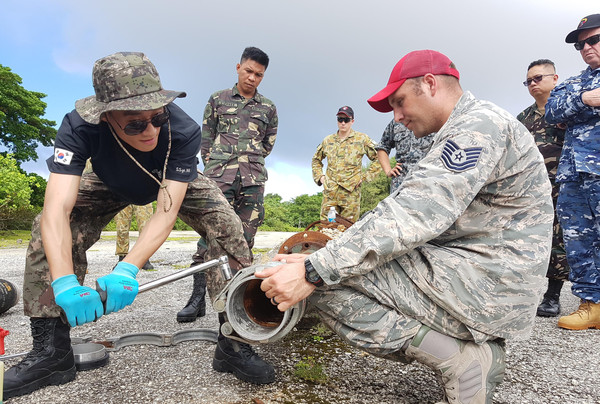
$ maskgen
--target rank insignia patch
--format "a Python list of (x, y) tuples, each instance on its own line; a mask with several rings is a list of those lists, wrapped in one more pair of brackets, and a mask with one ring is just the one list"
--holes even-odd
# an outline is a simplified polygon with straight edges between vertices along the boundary
[(462, 172), (474, 168), (477, 164), (482, 151), (482, 147), (475, 147), (462, 149), (457, 144), (450, 140), (447, 140), (441, 156), (442, 161), (445, 167), (450, 170), (456, 172)]

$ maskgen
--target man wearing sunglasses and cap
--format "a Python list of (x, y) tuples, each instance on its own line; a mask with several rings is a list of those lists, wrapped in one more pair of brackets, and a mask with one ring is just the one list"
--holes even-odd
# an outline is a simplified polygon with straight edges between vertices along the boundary
[(566, 43), (572, 43), (588, 66), (581, 74), (570, 78), (555, 87), (549, 97), (545, 112), (546, 121), (551, 124), (566, 124), (565, 138), (556, 178), (560, 188), (557, 204), (557, 212), (563, 231), (563, 237), (570, 270), (569, 279), (572, 283), (572, 293), (581, 299), (580, 307), (574, 313), (559, 318), (558, 327), (573, 330), (580, 330), (592, 328), (600, 329), (600, 165), (600, 14), (593, 14), (583, 18), (575, 30), (569, 33), (565, 39)]
[[(4, 399), (26, 394), (48, 385), (57, 385), (73, 380), (76, 372), (69, 328), (91, 322), (105, 315), (122, 309), (134, 301), (138, 290), (137, 272), (167, 238), (178, 216), (207, 240), (209, 259), (226, 254), (234, 270), (252, 264), (240, 220), (215, 184), (197, 171), (197, 155), (200, 149), (201, 131), (197, 123), (172, 102), (186, 93), (162, 89), (157, 69), (143, 53), (121, 52), (98, 59), (93, 68), (94, 96), (77, 101), (74, 110), (65, 116), (56, 136), (53, 156), (46, 160), (50, 171), (43, 211), (34, 221), (31, 241), (27, 250), (23, 290), (24, 312), (30, 319), (34, 347), (23, 361), (9, 369), (4, 376)], [(86, 252), (100, 237), (102, 230), (115, 214), (130, 204), (144, 205), (156, 199), (157, 208), (133, 247), (122, 261), (118, 262), (111, 273), (97, 279), (98, 287), (106, 293), (105, 307), (97, 290), (83, 285), (87, 267)], [(214, 296), (224, 284), (219, 273), (210, 271), (209, 276), (209, 292)], [(87, 158), (91, 158), (94, 171), (82, 175)], [(69, 323), (59, 319), (62, 311)]]
[(437, 51), (423, 50), (409, 53), (396, 64), (384, 89), (367, 101), (379, 112), (393, 111), (395, 120), (401, 122), (419, 138), (435, 132), (431, 149), (412, 169), (397, 190), (341, 235), (313, 254), (278, 255), (274, 258), (287, 263), (255, 273), (263, 279), (261, 286), (268, 298), (274, 298), (282, 312), (306, 297), (326, 323), (350, 344), (380, 357), (402, 361), (416, 360), (439, 372), (448, 403), (491, 404), (496, 385), (502, 381), (505, 368), (504, 339), (526, 337), (531, 331), (550, 251), (553, 212), (550, 184), (543, 160), (530, 133), (510, 114), (491, 103), (475, 99), (472, 94), (461, 89), (458, 70), (449, 58)]
[[(544, 159), (549, 178), (552, 185), (552, 195), (554, 207), (558, 198), (559, 186), (555, 181), (558, 163), (564, 140), (565, 124), (548, 124), (544, 119), (545, 106), (552, 90), (556, 86), (558, 79), (554, 63), (548, 59), (540, 59), (529, 63), (526, 79), (523, 83), (527, 88), (531, 96), (535, 99), (534, 103), (519, 114), (517, 118), (532, 134)], [(551, 256), (546, 275), (548, 279), (548, 286), (541, 303), (537, 309), (537, 316), (554, 317), (560, 315), (560, 305), (559, 298), (564, 281), (568, 279), (569, 272), (563, 240), (562, 230), (559, 224), (557, 214), (554, 218)]]
[[(365, 134), (351, 129), (354, 122), (354, 113), (352, 108), (348, 106), (341, 106), (336, 115), (338, 131), (326, 137), (318, 146), (312, 158), (311, 166), (313, 179), (317, 185), (323, 186), (323, 195), (320, 218), (325, 220), (331, 207), (335, 208), (340, 215), (353, 221), (358, 220), (360, 214), (361, 184), (365, 181), (370, 181), (379, 173), (381, 167), (377, 159), (377, 152), (373, 141)], [(366, 173), (362, 172), (363, 155), (373, 162)], [(323, 173), (323, 159), (327, 159), (327, 170)]]

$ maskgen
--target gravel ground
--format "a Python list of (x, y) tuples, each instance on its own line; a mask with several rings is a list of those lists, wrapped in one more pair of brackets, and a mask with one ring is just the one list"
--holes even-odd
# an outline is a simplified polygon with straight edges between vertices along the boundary
[[(442, 399), (441, 389), (432, 371), (416, 363), (405, 365), (379, 359), (347, 346), (336, 337), (321, 329), (315, 319), (308, 315), (284, 340), (254, 348), (276, 367), (277, 382), (264, 386), (257, 386), (238, 381), (233, 375), (214, 372), (211, 366), (215, 343), (208, 341), (189, 341), (168, 347), (145, 345), (128, 346), (110, 353), (110, 363), (104, 368), (79, 372), (73, 382), (64, 385), (47, 387), (29, 395), (8, 400), (9, 404), (75, 402), (120, 403), (222, 403), (247, 404), (288, 403), (400, 403), (434, 403)], [(553, 318), (536, 318), (532, 338), (507, 344), (507, 370), (505, 379), (496, 392), (494, 403), (520, 403), (600, 404), (600, 390), (596, 378), (600, 373), (600, 330), (570, 331), (559, 329)], [(209, 308), (207, 315), (193, 323), (178, 324), (174, 315), (185, 304), (191, 290), (192, 278), (186, 278), (139, 295), (133, 305), (121, 311), (102, 318), (97, 322), (74, 328), (71, 336), (101, 340), (136, 332), (153, 332), (171, 334), (184, 329), (217, 329), (217, 315)], [(143, 283), (187, 266), (195, 249), (195, 236), (191, 233), (175, 233), (151, 259), (157, 271), (141, 271), (137, 278)], [(29, 321), (22, 313), (22, 301), (0, 317), (0, 326), (11, 333), (5, 340), (6, 355), (27, 351), (31, 348)], [(108, 273), (116, 261), (114, 254), (114, 236), (107, 232), (88, 252), (89, 270), (86, 285), (93, 285), (96, 278)], [(25, 252), (24, 247), (0, 249), (0, 278), (8, 280), (21, 287)], [(268, 256), (292, 233), (258, 233), (256, 246)], [(564, 313), (575, 311), (578, 304), (566, 284), (561, 299)], [(309, 382), (310, 375), (300, 378), (294, 374), (300, 365), (321, 365), (322, 372), (315, 366), (313, 375), (319, 382)], [(11, 359), (4, 362), (7, 369), (20, 359)]]

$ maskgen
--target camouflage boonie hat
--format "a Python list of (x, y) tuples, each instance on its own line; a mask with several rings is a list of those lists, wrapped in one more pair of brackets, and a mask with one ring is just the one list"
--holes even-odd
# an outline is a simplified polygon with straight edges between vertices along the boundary
[(141, 52), (119, 52), (100, 59), (95, 62), (93, 70), (93, 84), (96, 95), (78, 100), (75, 104), (76, 110), (85, 121), (94, 124), (98, 124), (102, 113), (113, 110), (134, 111), (140, 111), (158, 109), (170, 103), (176, 98), (186, 96), (185, 92), (172, 91), (164, 90), (161, 85), (159, 75), (155, 67), (149, 59)]

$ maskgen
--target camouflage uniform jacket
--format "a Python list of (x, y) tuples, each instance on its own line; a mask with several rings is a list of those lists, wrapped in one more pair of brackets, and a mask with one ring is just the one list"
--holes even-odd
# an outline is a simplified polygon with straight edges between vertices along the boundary
[(584, 172), (600, 176), (600, 108), (586, 105), (581, 99), (582, 93), (600, 87), (600, 69), (593, 70), (589, 67), (578, 76), (571, 77), (555, 87), (551, 93), (545, 108), (545, 117), (547, 122), (551, 124), (565, 123), (567, 128), (561, 157), (556, 178), (556, 182), (572, 181), (578, 179), (578, 172)]
[(389, 156), (392, 149), (396, 150), (395, 158), (398, 163), (401, 163), (401, 170), (399, 175), (391, 178), (392, 184), (391, 189), (396, 190), (408, 173), (417, 162), (428, 152), (433, 140), (434, 134), (430, 134), (424, 137), (418, 138), (407, 128), (401, 123), (392, 120), (387, 126), (383, 132), (381, 140), (375, 147), (376, 150), (384, 150)]
[(554, 181), (557, 171), (558, 164), (562, 149), (564, 138), (565, 130), (560, 128), (554, 124), (549, 124), (545, 121), (544, 116), (535, 103), (518, 115), (517, 118), (530, 132), (533, 135), (539, 150), (544, 158), (546, 167), (550, 180)]
[(204, 112), (202, 128), (201, 153), (202, 159), (205, 165), (204, 175), (218, 182), (232, 184), (239, 168), (243, 186), (248, 186), (264, 184), (268, 177), (265, 165), (265, 157), (269, 155), (273, 148), (276, 139), (278, 120), (276, 108), (273, 102), (257, 92), (251, 99), (244, 98), (235, 87), (214, 93), (210, 98)]
[[(321, 185), (320, 178), (323, 173), (323, 160), (327, 158), (326, 178), (329, 185), (336, 184), (351, 192), (363, 181), (370, 181), (377, 175), (381, 167), (377, 160), (377, 153), (375, 149), (373, 141), (365, 134), (351, 130), (347, 137), (340, 139), (337, 132), (326, 137), (318, 147), (312, 158), (312, 173), (313, 179), (317, 185)], [(362, 171), (362, 161), (364, 154), (373, 162), (364, 177)]]
[(505, 338), (528, 335), (531, 330), (549, 259), (553, 214), (551, 188), (542, 158), (530, 133), (510, 114), (491, 103), (475, 99), (471, 93), (465, 92), (455, 106), (448, 120), (436, 135), (430, 151), (410, 172), (396, 194), (389, 195), (370, 213), (309, 258), (327, 285), (337, 284), (347, 278), (364, 274), (391, 260), (396, 260), (418, 288), (440, 307), (471, 328), (489, 335)]

